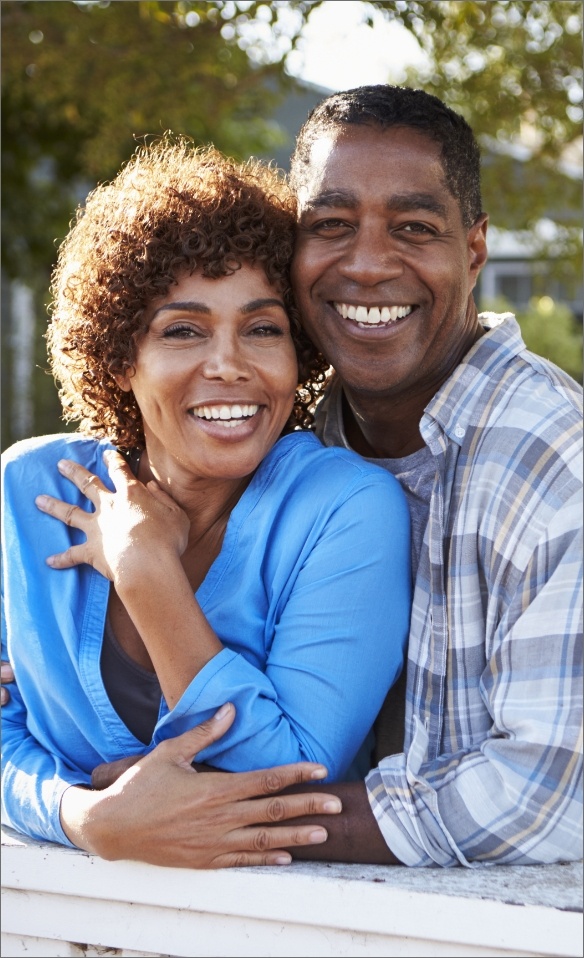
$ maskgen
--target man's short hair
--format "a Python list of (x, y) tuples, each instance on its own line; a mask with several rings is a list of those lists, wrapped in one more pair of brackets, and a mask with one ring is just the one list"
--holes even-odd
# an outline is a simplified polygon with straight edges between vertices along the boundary
[(333, 132), (335, 127), (354, 124), (376, 126), (384, 130), (393, 126), (412, 128), (437, 142), (441, 148), (441, 160), (448, 189), (459, 203), (464, 225), (469, 229), (482, 211), (480, 184), (480, 150), (472, 130), (463, 117), (449, 108), (438, 98), (421, 90), (382, 84), (361, 87), (331, 95), (319, 103), (311, 112), (299, 133), (291, 162), (291, 183), (297, 193), (307, 178), (311, 148), (316, 139)]

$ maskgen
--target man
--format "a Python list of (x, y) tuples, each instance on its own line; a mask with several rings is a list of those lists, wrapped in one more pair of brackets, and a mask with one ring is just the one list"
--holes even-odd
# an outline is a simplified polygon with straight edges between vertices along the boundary
[[(330, 96), (313, 111), (298, 139), (290, 176), (299, 198), (299, 228), (293, 280), (306, 329), (337, 372), (317, 415), (317, 431), (325, 443), (346, 445), (393, 472), (405, 487), (412, 514), (415, 587), (407, 668), (405, 738), (388, 750), (363, 783), (324, 784), (320, 790), (341, 798), (343, 811), (336, 815), (334, 801), (323, 808), (314, 784), (301, 785), (322, 815), (290, 823), (294, 856), (334, 860), (434, 865), (553, 862), (581, 857), (581, 505), (581, 390), (566, 374), (526, 351), (514, 318), (477, 314), (472, 292), (486, 257), (487, 217), (481, 207), (478, 148), (469, 126), (439, 100), (421, 92), (379, 85)], [(251, 828), (244, 838), (236, 828), (239, 775), (193, 777), (199, 791), (208, 782), (202, 808), (222, 811), (222, 831), (214, 834), (217, 849), (239, 853), (238, 865), (248, 862), (250, 833), (256, 848), (273, 848), (269, 828)], [(179, 766), (186, 748), (184, 736), (141, 763), (140, 824), (130, 846), (121, 828), (118, 848), (106, 857), (130, 857), (138, 842), (161, 836), (148, 789), (162, 788), (162, 761)], [(247, 825), (278, 818), (279, 838), (290, 833), (280, 823), (298, 813), (297, 795), (283, 795)], [(109, 813), (124, 816), (133, 779), (121, 777)], [(326, 829), (327, 841), (307, 837), (306, 821)]]

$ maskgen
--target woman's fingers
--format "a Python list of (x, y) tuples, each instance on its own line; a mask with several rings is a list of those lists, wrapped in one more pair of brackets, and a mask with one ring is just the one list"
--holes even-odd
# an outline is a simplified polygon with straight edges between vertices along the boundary
[(98, 476), (92, 473), (80, 464), (70, 460), (62, 459), (57, 464), (59, 471), (68, 479), (95, 505), (99, 499), (99, 494), (108, 491), (106, 487)]
[(35, 503), (39, 510), (58, 519), (66, 525), (75, 528), (86, 531), (88, 524), (91, 520), (91, 514), (77, 506), (60, 500), (48, 495), (43, 495), (36, 496)]
[(120, 453), (115, 450), (107, 450), (104, 454), (104, 460), (110, 476), (117, 490), (132, 483), (137, 481), (128, 463)]

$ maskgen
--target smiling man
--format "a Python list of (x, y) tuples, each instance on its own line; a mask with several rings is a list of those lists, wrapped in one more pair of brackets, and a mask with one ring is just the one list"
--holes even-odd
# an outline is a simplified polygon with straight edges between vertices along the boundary
[(581, 857), (581, 527), (582, 523), (581, 388), (557, 368), (527, 351), (513, 316), (478, 315), (472, 293), (486, 257), (487, 216), (481, 209), (479, 148), (469, 126), (438, 99), (418, 90), (376, 85), (333, 95), (315, 108), (300, 134), (292, 161), (292, 179), (299, 201), (299, 226), (294, 265), (295, 290), (306, 330), (337, 372), (317, 415), (317, 432), (325, 444), (349, 447), (398, 476), (407, 494), (412, 517), (414, 594), (406, 682), (405, 739), (395, 746), (401, 706), (388, 701), (378, 724), (377, 767), (369, 773), (365, 785), (339, 786), (344, 814), (326, 823), (330, 840), (308, 856), (432, 865), (552, 862)]

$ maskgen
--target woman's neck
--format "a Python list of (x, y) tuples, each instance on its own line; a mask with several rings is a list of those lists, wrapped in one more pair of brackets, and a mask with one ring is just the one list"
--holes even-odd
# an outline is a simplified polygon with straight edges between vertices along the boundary
[(212, 562), (220, 550), (225, 530), (232, 511), (252, 479), (252, 475), (235, 478), (223, 479), (182, 475), (180, 468), (160, 468), (159, 463), (150, 459), (147, 448), (141, 457), (138, 469), (138, 479), (145, 484), (153, 480), (178, 503), (189, 517), (190, 523), (189, 541), (183, 559), (188, 560), (190, 553), (211, 556)]

